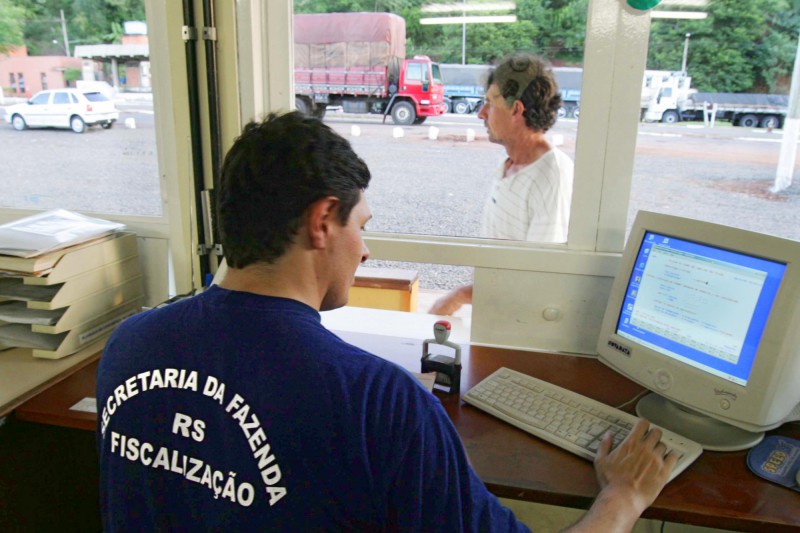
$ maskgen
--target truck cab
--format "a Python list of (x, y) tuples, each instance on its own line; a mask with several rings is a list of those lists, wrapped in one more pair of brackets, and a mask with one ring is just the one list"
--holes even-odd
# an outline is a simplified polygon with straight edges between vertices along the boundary
[(444, 87), (440, 70), (438, 64), (432, 62), (428, 56), (417, 55), (410, 59), (403, 60), (402, 66), (399, 77), (397, 91), (392, 98), (393, 102), (390, 108), (391, 115), (394, 122), (401, 125), (420, 124), (429, 116), (440, 116), (447, 110), (444, 101)]
[(680, 112), (682, 105), (695, 90), (691, 88), (691, 78), (682, 72), (662, 71), (646, 71), (643, 88), (641, 105), (643, 110), (644, 121), (673, 123), (681, 120)]

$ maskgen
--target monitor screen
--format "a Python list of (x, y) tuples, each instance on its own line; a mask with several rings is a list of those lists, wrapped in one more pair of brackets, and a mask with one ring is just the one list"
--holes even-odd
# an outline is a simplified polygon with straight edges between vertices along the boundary
[(657, 213), (638, 212), (620, 261), (602, 323), (597, 348), (600, 361), (653, 392), (639, 401), (635, 407), (639, 416), (698, 442), (710, 450), (745, 449), (763, 439), (763, 432), (800, 416), (800, 242), (701, 221)]
[(636, 263), (629, 278), (625, 297), (617, 326), (617, 332), (620, 336), (643, 344), (662, 354), (740, 385), (746, 385), (764, 329), (786, 268), (785, 264), (653, 232), (647, 230), (639, 248)]

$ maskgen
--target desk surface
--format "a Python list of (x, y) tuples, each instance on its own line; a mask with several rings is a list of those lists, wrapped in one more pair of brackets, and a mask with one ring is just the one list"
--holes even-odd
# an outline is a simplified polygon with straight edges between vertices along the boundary
[[(464, 403), (457, 397), (436, 391), (459, 432), (473, 467), (492, 492), (501, 497), (578, 508), (588, 508), (599, 490), (591, 463), (544, 442)], [(734, 530), (759, 532), (800, 531), (800, 494), (760, 479), (748, 471), (745, 465), (746, 452), (704, 452), (698, 460), (666, 487), (654, 504), (643, 516), (647, 518)], [(466, 391), (501, 365), (550, 381), (611, 405), (619, 405), (638, 395), (643, 389), (591, 358), (471, 346), (463, 350), (462, 390)], [(94, 396), (96, 362), (22, 405), (15, 413), (19, 419), (94, 430), (96, 418), (95, 414), (72, 411), (68, 409), (84, 397)], [(413, 371), (418, 371), (422, 340), (343, 332), (339, 335), (347, 340)], [(777, 433), (800, 439), (800, 427), (788, 424)]]
[(98, 359), (105, 342), (104, 340), (91, 344), (79, 352), (57, 360), (38, 358), (33, 357), (31, 349), (14, 348), (0, 352), (0, 417), (8, 415), (17, 407), (29, 399), (71, 375), (78, 370)]

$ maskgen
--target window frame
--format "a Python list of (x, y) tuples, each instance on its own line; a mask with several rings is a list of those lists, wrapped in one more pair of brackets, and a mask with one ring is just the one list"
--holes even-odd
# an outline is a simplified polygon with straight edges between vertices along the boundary
[[(613, 276), (623, 246), (639, 114), (638, 107), (650, 28), (650, 13), (635, 10), (619, 0), (589, 0), (583, 77), (583, 101), (577, 141), (574, 190), (568, 244), (548, 245), (452, 237), (366, 233), (365, 238), (374, 258), (391, 260), (471, 266), (476, 268), (476, 298), (493, 291), (506, 295), (482, 305), (479, 315), (473, 317), (473, 337), (481, 337), (504, 317), (498, 311), (505, 308), (515, 312), (530, 308), (529, 295), (525, 290), (503, 291), (482, 281), (493, 275), (502, 280), (504, 271), (521, 273), (524, 286), (541, 283), (541, 275), (597, 277), (598, 301), (609, 278)], [(199, 273), (191, 162), (185, 155), (191, 152), (185, 48), (180, 31), (172, 31), (183, 26), (181, 3), (145, 0), (151, 50), (160, 50), (151, 62), (156, 117), (157, 154), (164, 206), (163, 217), (110, 216), (87, 212), (124, 223), (139, 235), (147, 278), (170, 295), (188, 292), (200, 286)], [(243, 124), (272, 110), (289, 110), (293, 105), (292, 1), (221, 0), (217, 3), (218, 47), (220, 71), (220, 98), (224, 151), (230, 146)], [(0, 210), (0, 222), (33, 213), (21, 210)], [(525, 345), (521, 332), (507, 334), (510, 345)], [(582, 298), (582, 294), (565, 294), (561, 299)]]
[[(650, 12), (637, 10), (618, 0), (590, 0), (588, 5), (581, 112), (576, 149), (575, 176), (568, 244), (554, 245), (462, 238), (367, 232), (364, 237), (374, 259), (470, 266), (475, 267), (471, 342), (480, 344), (584, 353), (594, 353), (603, 310), (624, 244), (639, 118), (639, 106), (650, 28)], [(293, 41), (290, 31), (277, 37), (278, 50), (291, 50), (288, 64), (270, 64), (267, 68), (269, 80), (292, 81)], [(238, 50), (240, 71), (255, 64), (250, 53), (271, 55), (275, 53), (275, 40), (262, 52), (255, 42), (240, 39)], [(536, 315), (543, 308), (550, 312), (548, 298), (552, 298), (562, 319), (544, 324)], [(252, 15), (256, 26), (269, 27), (269, 18)], [(291, 13), (291, 2), (268, 2), (271, 9), (280, 4)], [(540, 336), (531, 336), (531, 323), (540, 328)], [(285, 98), (293, 100), (294, 89), (290, 86)]]

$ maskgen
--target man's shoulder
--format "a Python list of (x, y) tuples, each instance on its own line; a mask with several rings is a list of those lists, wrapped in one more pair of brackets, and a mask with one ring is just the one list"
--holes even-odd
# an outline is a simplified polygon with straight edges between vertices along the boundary
[(573, 162), (572, 158), (559, 148), (554, 146), (549, 153), (552, 153), (552, 157), (560, 163), (558, 164), (567, 165), (570, 167), (574, 166), (574, 162)]
[(537, 180), (544, 176), (550, 177), (555, 176), (566, 176), (571, 177), (574, 171), (574, 163), (570, 156), (560, 149), (554, 146), (540, 157), (524, 168), (518, 173), (520, 177), (531, 180)]

